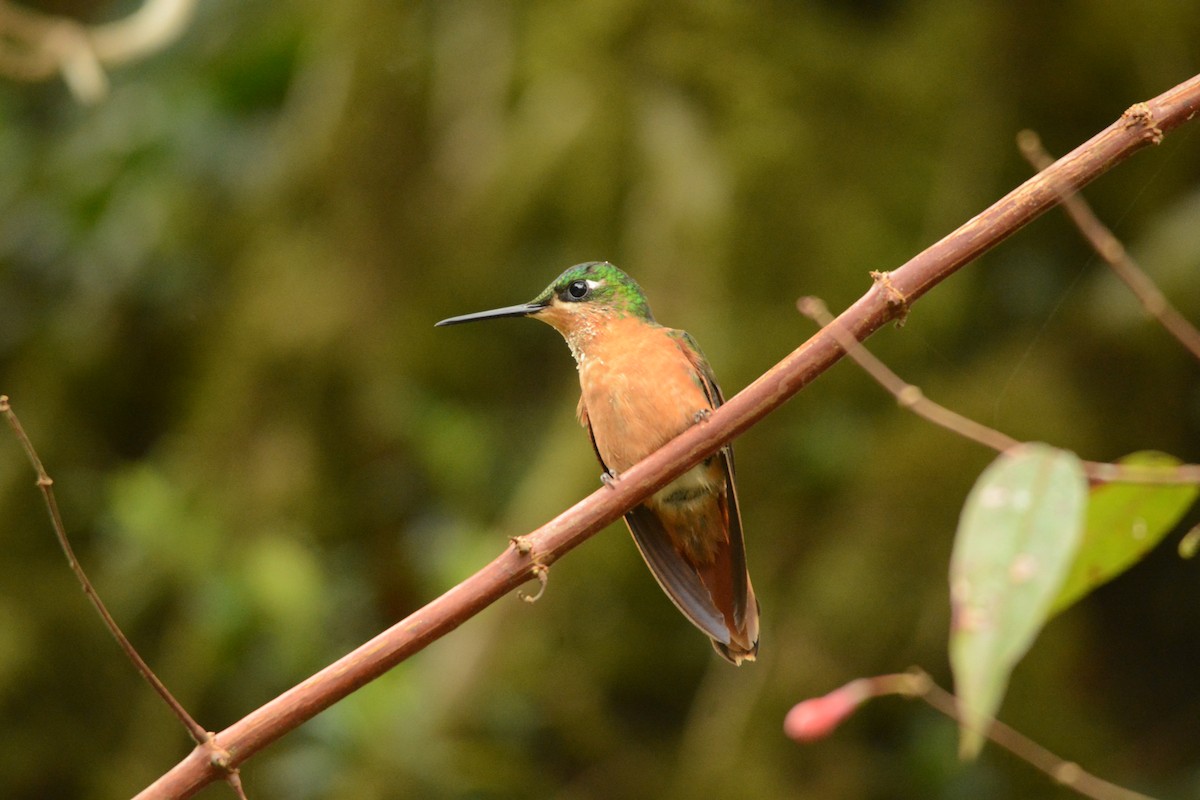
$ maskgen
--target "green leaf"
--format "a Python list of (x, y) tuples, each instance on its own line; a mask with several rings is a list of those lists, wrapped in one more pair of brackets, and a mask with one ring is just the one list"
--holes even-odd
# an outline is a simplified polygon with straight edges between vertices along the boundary
[(1088, 486), (1080, 460), (1074, 454), (1042, 444), (1023, 444), (1005, 452), (983, 472), (967, 499), (960, 521), (950, 567), (952, 618), (950, 654), (959, 706), (961, 728), (960, 755), (973, 758), (983, 745), (984, 733), (1000, 704), (1013, 667), (1027, 651), (1046, 619), (1081, 540)]
[[(1057, 614), (1094, 589), (1122, 573), (1155, 547), (1176, 524), (1200, 494), (1200, 487), (1189, 485), (1124, 484), (1107, 483), (1093, 489), (1089, 500), (1084, 537), (1067, 577), (1052, 607), (1051, 614)], [(1164, 453), (1144, 451), (1132, 454), (1120, 460), (1121, 465), (1144, 467), (1148, 475), (1169, 473), (1182, 462)]]

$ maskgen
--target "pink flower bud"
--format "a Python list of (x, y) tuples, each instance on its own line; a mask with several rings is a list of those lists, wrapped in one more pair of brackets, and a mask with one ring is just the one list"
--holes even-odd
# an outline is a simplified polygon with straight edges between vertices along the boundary
[(784, 732), (790, 738), (798, 742), (810, 742), (826, 737), (862, 703), (870, 694), (863, 681), (853, 681), (823, 696), (802, 701), (791, 708), (784, 720)]

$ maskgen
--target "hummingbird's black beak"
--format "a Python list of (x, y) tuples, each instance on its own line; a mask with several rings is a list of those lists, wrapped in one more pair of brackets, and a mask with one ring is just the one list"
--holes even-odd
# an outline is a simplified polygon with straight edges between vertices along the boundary
[(535, 303), (524, 304), (506, 307), (447, 318), (436, 323), (435, 327), (454, 325), (484, 319), (527, 316), (543, 310), (546, 305)]

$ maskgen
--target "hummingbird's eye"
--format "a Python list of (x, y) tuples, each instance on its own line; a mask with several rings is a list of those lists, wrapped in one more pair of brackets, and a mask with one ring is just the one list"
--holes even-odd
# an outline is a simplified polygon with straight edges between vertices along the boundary
[(568, 285), (566, 291), (567, 297), (572, 300), (582, 300), (587, 297), (590, 292), (590, 288), (587, 282), (583, 280), (576, 280)]

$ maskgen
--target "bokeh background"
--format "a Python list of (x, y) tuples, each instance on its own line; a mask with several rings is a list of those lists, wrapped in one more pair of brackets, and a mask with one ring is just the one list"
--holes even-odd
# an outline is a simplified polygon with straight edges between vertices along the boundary
[[(1030, 126), (1060, 155), (1142, 101), (1200, 71), (1200, 13), (1176, 0), (976, 3), (939, 0), (834, 2), (284, 2), (209, 0), (170, 49), (113, 71), (109, 98), (85, 108), (58, 82), (0, 82), (0, 379), (47, 463), (80, 557), (126, 630), (186, 707), (217, 731), (428, 601), (598, 485), (598, 467), (574, 417), (577, 381), (567, 349), (550, 328), (516, 320), (434, 331), (438, 318), (527, 300), (571, 263), (609, 258), (643, 283), (659, 321), (695, 334), (731, 396), (813, 333), (793, 302), (814, 293), (839, 310), (869, 288), (868, 271), (895, 268), (1027, 177), (1013, 137)], [(251, 760), (243, 772), (251, 798), (1056, 798), (1073, 796), (1002, 751), (960, 764), (954, 725), (921, 704), (886, 699), (866, 708), (827, 741), (800, 749), (780, 732), (789, 705), (857, 677), (921, 665), (948, 686), (946, 566), (961, 500), (991, 454), (907, 415), (854, 367), (843, 363), (736, 442), (744, 520), (764, 624), (759, 663), (731, 669), (661, 595), (619, 524), (557, 563), (538, 604), (508, 598)], [(1151, 447), (1200, 462), (1200, 367), (1152, 323), (1054, 211), (921, 300), (904, 328), (880, 331), (871, 347), (936, 399), (1016, 437), (1048, 441), (1100, 460)], [(17, 442), (0, 434), (0, 783), (7, 798), (131, 796), (188, 752), (188, 738), (119, 654), (67, 570)], [(1200, 797), (1199, 567), (1175, 554), (1176, 535), (1134, 569), (1052, 623), (1016, 672), (1001, 716), (1051, 749), (1107, 778), (1162, 797)], [(1200, 321), (1200, 136), (1194, 123), (1100, 180), (1087, 195), (1185, 315)], [(93, 22), (121, 17), (134, 3), (59, 2), (41, 7)]]

